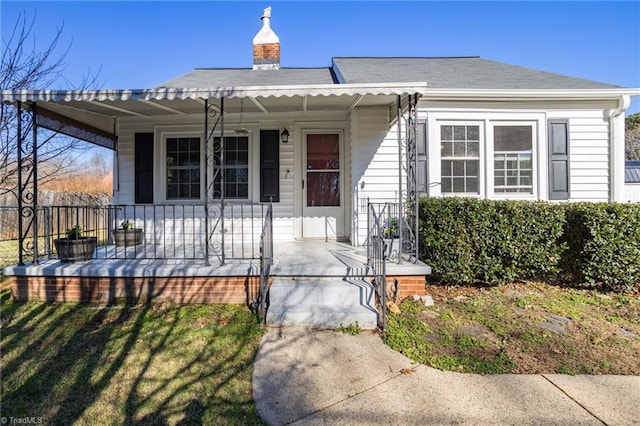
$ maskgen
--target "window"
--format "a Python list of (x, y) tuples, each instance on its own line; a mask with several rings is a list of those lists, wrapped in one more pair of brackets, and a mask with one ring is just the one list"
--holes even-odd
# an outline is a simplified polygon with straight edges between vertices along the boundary
[(194, 137), (185, 137), (177, 138), (173, 137), (166, 139), (166, 198), (169, 200), (177, 200), (182, 199), (189, 200), (201, 198), (201, 167), (200, 144), (200, 138)]
[(533, 138), (533, 131), (532, 126), (520, 125), (497, 125), (493, 127), (494, 141), (494, 193), (520, 193), (533, 194), (532, 142)]
[[(224, 175), (224, 198), (235, 199), (248, 199), (249, 193), (249, 145), (247, 136), (224, 136), (224, 151), (223, 155), (224, 163), (219, 171), (214, 170), (214, 195), (219, 196), (222, 192), (222, 175)], [(220, 169), (221, 163), (220, 155), (221, 147), (221, 138), (217, 136), (214, 140), (215, 167)]]
[(479, 194), (479, 164), (480, 142), (480, 127), (476, 125), (441, 125), (441, 175), (442, 193), (456, 193)]

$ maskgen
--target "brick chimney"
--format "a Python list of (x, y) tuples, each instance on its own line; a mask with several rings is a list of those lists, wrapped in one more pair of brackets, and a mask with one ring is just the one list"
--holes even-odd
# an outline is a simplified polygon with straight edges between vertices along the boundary
[(280, 68), (280, 44), (278, 36), (274, 33), (270, 26), (271, 7), (267, 7), (263, 12), (262, 18), (262, 27), (253, 39), (253, 70), (276, 70)]

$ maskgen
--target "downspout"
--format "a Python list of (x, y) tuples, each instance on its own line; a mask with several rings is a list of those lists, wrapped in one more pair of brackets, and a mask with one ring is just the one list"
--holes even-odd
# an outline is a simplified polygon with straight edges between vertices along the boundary
[[(610, 197), (609, 201), (614, 202), (620, 202), (624, 201), (624, 176), (625, 160), (624, 119), (624, 113), (628, 108), (630, 104), (630, 95), (621, 95), (618, 100), (618, 107), (614, 109), (608, 110), (610, 143)], [(619, 125), (622, 129), (622, 132), (618, 131)]]

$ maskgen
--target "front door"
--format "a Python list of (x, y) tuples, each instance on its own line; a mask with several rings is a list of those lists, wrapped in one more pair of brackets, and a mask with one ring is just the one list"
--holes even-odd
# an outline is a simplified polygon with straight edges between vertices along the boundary
[(302, 234), (303, 238), (314, 238), (335, 239), (344, 237), (344, 203), (341, 152), (342, 139), (339, 133), (306, 133), (303, 144), (303, 205)]

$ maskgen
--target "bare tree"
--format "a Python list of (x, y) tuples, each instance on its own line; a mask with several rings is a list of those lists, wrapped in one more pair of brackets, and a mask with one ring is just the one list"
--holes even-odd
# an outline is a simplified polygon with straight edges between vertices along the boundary
[(640, 160), (640, 113), (636, 113), (625, 118), (625, 152), (627, 160)]
[[(72, 44), (59, 48), (63, 27), (59, 27), (51, 42), (42, 50), (36, 49), (34, 29), (36, 20), (35, 13), (31, 19), (22, 11), (7, 39), (2, 38), (2, 52), (0, 58), (0, 90), (13, 90), (46, 89), (63, 80), (67, 87), (75, 89), (95, 88), (97, 84), (97, 75), (87, 74), (78, 87), (70, 87), (70, 83), (62, 77), (66, 66), (66, 56)], [(38, 129), (38, 165), (47, 165), (39, 168), (38, 182), (45, 183), (64, 176), (69, 167), (89, 145), (82, 141), (42, 129)], [(18, 144), (17, 125), (18, 115), (17, 108), (13, 105), (1, 103), (0, 108), (0, 193), (16, 192), (17, 184), (17, 154)], [(28, 135), (32, 130), (32, 123), (26, 120), (23, 125), (23, 134)]]

